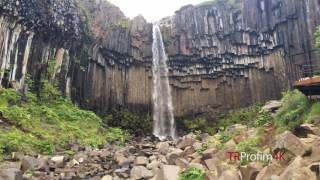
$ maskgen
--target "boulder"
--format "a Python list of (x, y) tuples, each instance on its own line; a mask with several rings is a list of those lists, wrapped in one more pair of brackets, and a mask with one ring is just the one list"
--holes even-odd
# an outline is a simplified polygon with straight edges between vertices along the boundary
[(280, 175), (281, 173), (284, 169), (280, 164), (276, 163), (271, 163), (271, 164), (263, 168), (258, 174), (256, 178), (256, 180), (270, 180), (271, 176), (276, 175)]
[(283, 148), (289, 151), (295, 155), (296, 156), (301, 156), (305, 154), (308, 149), (300, 140), (299, 138), (294, 135), (289, 131), (285, 131), (284, 133), (280, 135), (276, 143), (276, 149), (283, 149)]
[(168, 142), (159, 142), (156, 146), (157, 150), (158, 148), (159, 153), (164, 154), (162, 155), (166, 155), (168, 153), (169, 149), (170, 146)]
[(21, 171), (19, 169), (15, 168), (7, 168), (9, 169), (4, 169), (0, 170), (0, 180), (23, 180), (23, 176)]
[(64, 163), (64, 161), (65, 157), (63, 156), (53, 156), (55, 157), (51, 157), (51, 161), (53, 162), (56, 167), (63, 167)]
[(144, 156), (139, 156), (135, 158), (134, 164), (137, 165), (147, 165), (148, 161), (148, 158)]
[(185, 148), (183, 154), (183, 156), (188, 156), (196, 152), (193, 146), (189, 146)]
[(316, 175), (315, 173), (310, 170), (307, 166), (306, 162), (299, 156), (297, 156), (293, 162), (287, 167), (281, 175), (280, 174), (279, 180), (317, 180)]
[(171, 165), (163, 165), (160, 170), (160, 172), (157, 177), (157, 180), (179, 180), (180, 168), (179, 166)]
[(240, 177), (238, 172), (234, 169), (232, 169), (224, 171), (220, 177), (217, 179), (222, 180), (240, 180)]
[(113, 180), (113, 177), (110, 175), (106, 175), (102, 177), (101, 180)]
[(182, 138), (181, 140), (176, 147), (182, 149), (186, 148), (188, 146), (192, 146), (195, 141), (195, 139), (191, 136), (188, 135), (183, 137)]
[(131, 169), (130, 174), (130, 178), (131, 180), (142, 179), (142, 178), (145, 179), (152, 178), (154, 174), (153, 175), (152, 171), (148, 170), (146, 167), (142, 166), (135, 166)]
[(270, 111), (272, 112), (277, 110), (282, 106), (282, 102), (280, 101), (274, 100), (273, 100), (266, 102), (266, 103), (261, 109), (266, 111)]
[(303, 133), (309, 134), (313, 134), (319, 136), (320, 136), (320, 128), (312, 124), (303, 124), (299, 126), (301, 127), (299, 128), (303, 131), (305, 132)]
[(245, 166), (241, 166), (240, 169), (240, 171), (242, 176), (242, 180), (251, 180), (256, 179), (256, 177), (258, 174), (263, 168), (263, 164), (259, 162), (252, 162)]
[(22, 159), (21, 166), (21, 170), (24, 172), (28, 170), (29, 169), (39, 169), (41, 164), (39, 159), (35, 158), (31, 156), (26, 156)]
[(219, 159), (214, 157), (214, 158), (204, 160), (204, 162), (207, 167), (210, 171), (214, 171), (217, 172), (217, 165), (221, 163), (221, 159), (220, 161)]
[(148, 164), (147, 167), (148, 169), (152, 170), (158, 168), (159, 168), (159, 167), (161, 163), (159, 161), (155, 160), (152, 160), (154, 161), (150, 161), (152, 162)]
[(175, 160), (183, 155), (183, 151), (180, 149), (174, 149), (174, 150), (167, 154), (166, 157), (167, 160), (169, 164), (173, 165), (175, 162)]
[(210, 149), (206, 149), (202, 154), (203, 160), (213, 158), (211, 157), (215, 157), (214, 156), (218, 151), (218, 149), (216, 148), (208, 148)]
[(188, 167), (189, 163), (186, 159), (182, 158), (177, 158), (175, 161), (175, 165), (179, 166), (181, 169), (184, 169)]

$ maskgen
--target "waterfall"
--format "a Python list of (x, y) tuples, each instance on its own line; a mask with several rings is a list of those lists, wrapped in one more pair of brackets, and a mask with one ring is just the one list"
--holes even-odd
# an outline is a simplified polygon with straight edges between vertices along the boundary
[(168, 77), (168, 68), (166, 63), (167, 59), (160, 29), (158, 25), (153, 25), (153, 43), (152, 47), (153, 57), (153, 64), (152, 68), (153, 76), (153, 95), (152, 93), (153, 101), (153, 134), (160, 139), (164, 139), (169, 136), (175, 139), (175, 125), (174, 120), (172, 100)]

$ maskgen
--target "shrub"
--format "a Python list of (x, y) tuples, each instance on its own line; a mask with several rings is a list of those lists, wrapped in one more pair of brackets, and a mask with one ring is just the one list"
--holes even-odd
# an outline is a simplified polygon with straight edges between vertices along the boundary
[(180, 180), (204, 180), (205, 178), (205, 172), (203, 170), (193, 167), (188, 168), (186, 171), (185, 171), (180, 174)]
[(310, 111), (307, 116), (306, 118), (306, 122), (309, 123), (314, 123), (314, 121), (316, 118), (320, 118), (320, 102), (317, 102), (313, 104)]
[(304, 114), (308, 111), (309, 106), (309, 102), (306, 96), (299, 91), (297, 90), (293, 90), (295, 91), (289, 91), (285, 93), (282, 99), (282, 107), (281, 107), (276, 115), (275, 121), (279, 132), (282, 132), (286, 130), (292, 130), (303, 122), (302, 118)]
[(273, 119), (270, 112), (265, 110), (261, 110), (260, 109), (259, 114), (255, 122), (254, 123), (255, 127), (259, 127), (269, 122)]

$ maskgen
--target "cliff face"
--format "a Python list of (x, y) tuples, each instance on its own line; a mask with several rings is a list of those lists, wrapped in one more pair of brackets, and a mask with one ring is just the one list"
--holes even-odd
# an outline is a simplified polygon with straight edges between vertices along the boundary
[[(177, 11), (174, 16), (161, 20), (161, 27), (169, 59), (171, 85), (176, 116), (198, 113), (212, 113), (245, 106), (270, 99), (278, 98), (283, 90), (287, 89), (295, 77), (295, 64), (320, 64), (313, 49), (313, 35), (316, 25), (320, 25), (320, 5), (318, 0), (303, 1), (287, 0), (242, 0), (222, 2), (218, 0), (216, 2), (203, 4), (198, 6), (186, 6)], [(131, 109), (142, 109), (151, 111), (152, 79), (151, 63), (152, 25), (142, 17), (137, 17), (131, 20), (127, 19), (117, 7), (102, 0), (51, 0), (41, 1), (35, 0), (27, 1), (5, 0), (0, 2), (0, 45), (1, 85), (23, 89), (25, 78), (32, 78), (37, 86), (42, 75), (47, 72), (49, 61), (55, 61), (53, 77), (58, 83), (64, 94), (83, 107), (103, 113), (112, 108), (124, 107)]]

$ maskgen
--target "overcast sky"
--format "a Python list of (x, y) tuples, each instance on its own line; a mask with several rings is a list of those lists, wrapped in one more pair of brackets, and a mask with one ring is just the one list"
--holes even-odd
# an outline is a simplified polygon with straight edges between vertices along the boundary
[(207, 0), (107, 0), (110, 2), (114, 4), (120, 8), (125, 14), (128, 17), (132, 18), (140, 14), (144, 16), (150, 22), (159, 20), (160, 19), (167, 16), (173, 15), (175, 11), (179, 9), (183, 6), (189, 4), (198, 4), (205, 1), (209, 1)]

